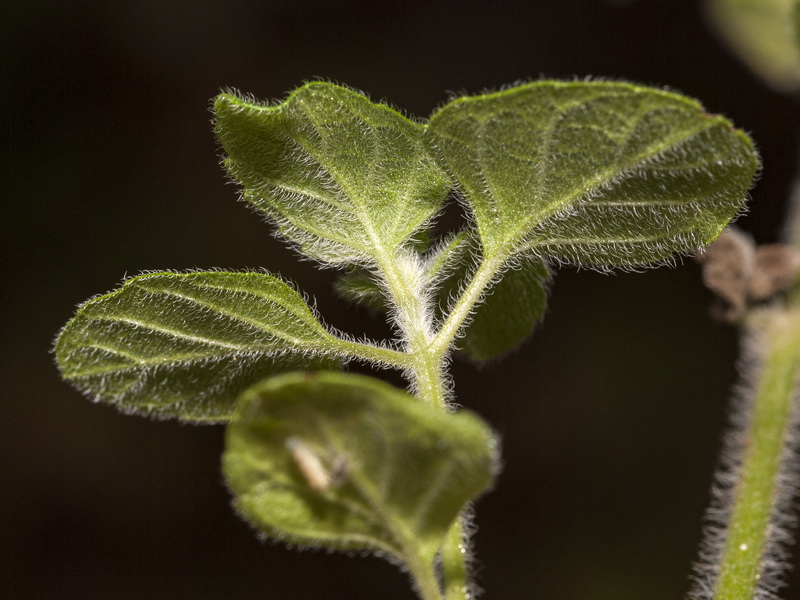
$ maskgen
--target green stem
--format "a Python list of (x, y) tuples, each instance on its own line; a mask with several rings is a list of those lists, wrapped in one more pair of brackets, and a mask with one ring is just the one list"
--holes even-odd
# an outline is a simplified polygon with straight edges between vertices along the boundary
[(407, 359), (402, 366), (410, 378), (417, 396), (425, 402), (443, 409), (447, 406), (447, 389), (443, 375), (443, 360), (432, 354), (430, 348), (433, 335), (433, 311), (423, 286), (424, 274), (421, 266), (410, 254), (399, 251), (389, 255), (383, 255), (379, 261), (380, 270), (391, 297), (395, 311), (394, 318), (405, 345)]
[[(382, 358), (400, 362), (410, 376), (417, 395), (422, 401), (446, 411), (450, 406), (445, 364), (456, 336), (505, 260), (505, 256), (496, 253), (492, 259), (484, 259), (438, 332), (432, 333), (432, 311), (424, 292), (415, 282), (420, 274), (408, 257), (401, 255), (386, 256), (380, 263), (380, 268), (396, 309), (396, 321), (407, 350), (407, 362), (396, 360), (400, 357), (383, 354)], [(467, 545), (462, 528), (463, 514), (456, 521), (448, 533), (440, 551), (445, 600), (469, 600), (467, 557)], [(435, 595), (428, 577), (433, 575), (422, 565), (408, 565), (422, 598), (442, 598), (437, 583)]]
[(444, 358), (452, 345), (462, 326), (472, 312), (476, 304), (484, 293), (487, 287), (495, 277), (507, 258), (504, 254), (497, 253), (491, 258), (484, 258), (468, 285), (464, 290), (432, 342), (431, 349), (434, 355)]
[(337, 339), (338, 347), (338, 351), (350, 359), (365, 361), (371, 363), (376, 363), (382, 366), (397, 368), (403, 370), (409, 369), (412, 365), (413, 361), (408, 353), (384, 347), (371, 343), (360, 342), (343, 339)]
[(451, 527), (441, 551), (442, 574), (444, 583), (444, 600), (469, 600), (469, 575), (466, 561), (469, 556), (468, 542), (465, 538), (462, 526), (463, 516), (459, 516)]
[[(407, 563), (411, 575), (421, 600), (442, 600), (442, 596), (439, 583), (428, 561), (416, 561)], [(416, 553), (412, 552), (409, 555), (416, 557)]]
[(779, 474), (787, 452), (786, 443), (791, 426), (798, 383), (800, 379), (800, 309), (796, 308), (770, 309), (754, 313), (749, 323), (762, 359), (760, 377), (754, 390), (755, 398), (751, 420), (746, 435), (746, 445), (735, 489), (730, 520), (714, 596), (715, 600), (752, 600), (761, 581), (765, 554), (769, 552), (771, 544), (777, 543), (770, 525), (775, 519), (775, 512), (786, 508), (776, 505)]

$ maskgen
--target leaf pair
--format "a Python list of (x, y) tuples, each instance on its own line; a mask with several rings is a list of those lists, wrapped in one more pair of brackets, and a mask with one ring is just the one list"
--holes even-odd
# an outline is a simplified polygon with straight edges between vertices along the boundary
[[(243, 187), (244, 199), (275, 221), (285, 237), (326, 265), (364, 268), (385, 295), (392, 285), (414, 297), (383, 297), (390, 308), (409, 301), (431, 302), (436, 288), (434, 321), (443, 321), (481, 262), (493, 261), (487, 288), (480, 291), (485, 300), (461, 329), (463, 350), (473, 359), (484, 360), (507, 352), (524, 339), (544, 312), (548, 275), (545, 261), (623, 267), (660, 261), (710, 242), (738, 211), (759, 163), (749, 139), (722, 118), (706, 114), (698, 103), (675, 94), (621, 83), (542, 81), (483, 96), (458, 98), (436, 111), (427, 124), (418, 123), (349, 89), (319, 81), (302, 86), (279, 105), (265, 106), (222, 93), (215, 102), (217, 133), (228, 155), (226, 166)], [(190, 420), (227, 420), (238, 394), (260, 378), (285, 370), (327, 367), (363, 352), (323, 328), (297, 293), (274, 277), (262, 273), (161, 273), (132, 279), (119, 290), (86, 303), (61, 332), (55, 353), (63, 375), (86, 393), (127, 410)], [(421, 255), (418, 245), (453, 187), (464, 200), (476, 227), (456, 240), (477, 239), (478, 243), (453, 243)]]
[(750, 140), (723, 118), (706, 114), (697, 102), (666, 92), (622, 83), (542, 81), (487, 95), (458, 98), (436, 111), (425, 125), (415, 123), (389, 108), (348, 89), (321, 82), (305, 84), (277, 106), (261, 106), (224, 93), (216, 100), (217, 133), (228, 155), (225, 166), (244, 187), (244, 199), (276, 221), (283, 234), (306, 253), (328, 264), (379, 264), (426, 227), (440, 209), (451, 186), (456, 185), (474, 218), (484, 254), (529, 252), (552, 259), (587, 265), (620, 266), (652, 263), (710, 242), (739, 210), (758, 164)]

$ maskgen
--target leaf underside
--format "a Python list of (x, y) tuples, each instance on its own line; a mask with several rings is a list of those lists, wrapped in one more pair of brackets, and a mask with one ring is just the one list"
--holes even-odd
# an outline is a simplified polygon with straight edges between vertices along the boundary
[(195, 272), (191, 273), (154, 273), (131, 278), (118, 290), (85, 303), (63, 329), (56, 342), (56, 358), (64, 378), (95, 399), (116, 405), (123, 411), (193, 421), (225, 421), (232, 415), (237, 396), (253, 383), (271, 374), (299, 369), (336, 368), (336, 339), (319, 323), (301, 296), (280, 279), (263, 273)]
[(359, 375), (321, 372), (289, 374), (271, 378), (246, 391), (228, 431), (223, 470), (236, 499), (235, 506), (253, 526), (272, 537), (299, 544), (344, 549), (360, 549), (386, 553), (409, 563), (409, 553), (419, 553), (430, 565), (448, 529), (464, 505), (490, 486), (495, 469), (495, 444), (488, 428), (475, 416), (467, 412), (446, 415), (379, 380)]
[(749, 139), (723, 118), (707, 114), (698, 103), (676, 94), (620, 83), (542, 81), (487, 95), (457, 99), (433, 113), (425, 134), (434, 155), (455, 178), (475, 219), (486, 255), (528, 253), (575, 264), (603, 267), (643, 265), (663, 261), (675, 253), (687, 253), (713, 240), (741, 208), (759, 162)]
[(275, 222), (282, 234), (297, 245), (302, 252), (327, 264), (346, 266), (357, 264), (371, 266), (414, 238), (440, 209), (451, 187), (450, 182), (426, 151), (422, 138), (423, 128), (387, 106), (373, 103), (361, 94), (339, 86), (315, 81), (298, 88), (280, 105), (266, 106), (246, 101), (230, 94), (219, 95), (215, 103), (216, 132), (227, 155), (226, 166), (232, 176), (242, 184), (244, 199)]

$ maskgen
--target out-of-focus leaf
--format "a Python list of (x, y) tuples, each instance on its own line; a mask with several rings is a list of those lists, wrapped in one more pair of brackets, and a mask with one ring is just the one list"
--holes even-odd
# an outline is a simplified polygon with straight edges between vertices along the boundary
[(479, 418), (467, 412), (446, 415), (383, 382), (361, 375), (319, 372), (280, 375), (260, 383), (245, 392), (228, 431), (223, 470), (235, 497), (235, 506), (254, 527), (272, 537), (299, 544), (342, 549), (359, 549), (386, 553), (406, 563), (425, 563), (430, 569), (448, 529), (466, 503), (490, 487), (496, 468), (496, 445), (490, 430)]
[(798, 40), (798, 31), (800, 27), (800, 17), (797, 0), (708, 0), (708, 13), (715, 27), (739, 58), (767, 83), (778, 91), (791, 92), (800, 89), (800, 46)]

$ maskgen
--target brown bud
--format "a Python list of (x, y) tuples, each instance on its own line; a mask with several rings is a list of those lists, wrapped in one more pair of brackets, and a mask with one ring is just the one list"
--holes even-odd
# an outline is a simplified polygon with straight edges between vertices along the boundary
[(756, 249), (755, 268), (749, 288), (749, 297), (753, 300), (758, 301), (767, 299), (772, 296), (791, 287), (800, 273), (800, 251), (786, 244), (772, 244), (760, 246)]
[(736, 321), (744, 314), (749, 304), (764, 301), (789, 288), (797, 279), (800, 274), (800, 251), (788, 245), (774, 244), (756, 247), (752, 239), (744, 233), (734, 228), (729, 228), (697, 258), (703, 265), (703, 283), (716, 294), (723, 305), (718, 311), (720, 317), (728, 321)]
[(751, 238), (737, 229), (728, 228), (697, 258), (703, 264), (703, 283), (723, 301), (719, 316), (733, 322), (743, 314), (747, 306), (748, 290), (755, 267), (755, 245)]

